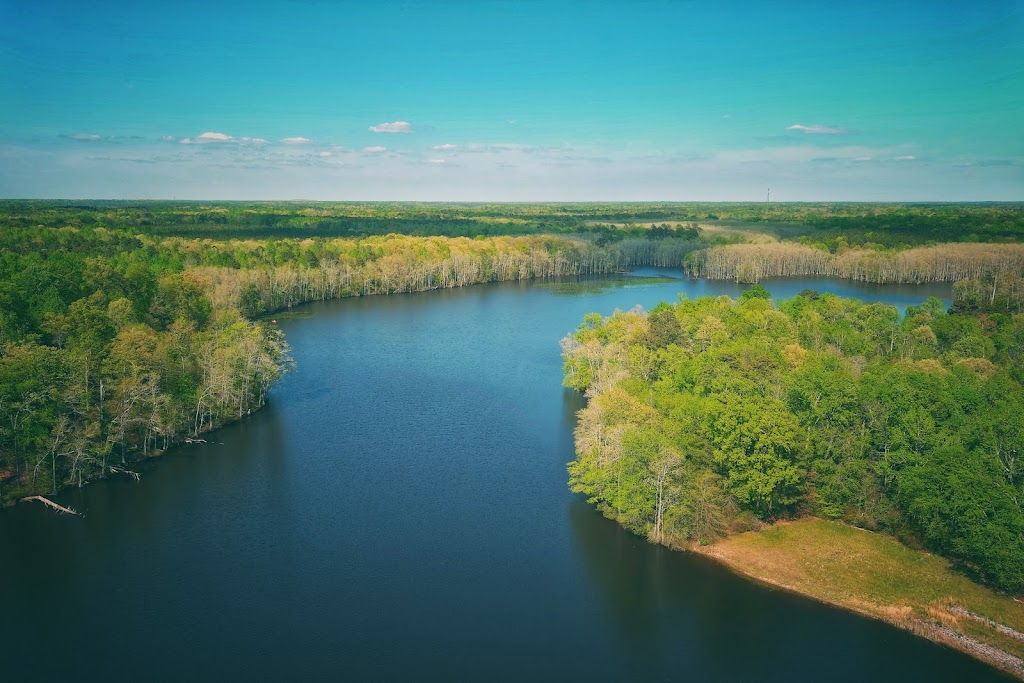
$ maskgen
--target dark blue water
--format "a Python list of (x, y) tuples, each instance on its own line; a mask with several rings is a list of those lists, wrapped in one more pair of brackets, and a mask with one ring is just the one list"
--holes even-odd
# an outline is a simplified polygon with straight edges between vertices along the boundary
[[(269, 407), (249, 419), (214, 433), (209, 444), (182, 448), (147, 464), (141, 481), (106, 481), (59, 497), (86, 515), (66, 518), (26, 504), (0, 514), (0, 678), (130, 679), (553, 680), (925, 680), (976, 681), (1002, 678), (987, 666), (893, 628), (748, 582), (703, 559), (655, 547), (623, 531), (567, 490), (565, 465), (573, 456), (572, 429), (582, 398), (562, 388), (558, 341), (586, 315), (702, 294), (738, 293), (732, 283), (679, 282), (624, 286), (499, 284), (415, 295), (342, 300), (304, 307), (305, 316), (280, 321), (294, 349), (297, 370), (273, 390)], [(948, 288), (843, 288), (843, 292), (905, 305), (932, 293), (948, 297)], [(825, 281), (767, 283), (775, 292), (835, 288)]]

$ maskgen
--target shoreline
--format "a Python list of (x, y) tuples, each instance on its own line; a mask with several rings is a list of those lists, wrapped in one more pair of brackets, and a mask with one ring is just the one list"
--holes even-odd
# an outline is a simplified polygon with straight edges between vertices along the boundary
[[(769, 575), (763, 566), (760, 570), (753, 563), (730, 551), (729, 544), (738, 538), (761, 534), (779, 527), (819, 522), (838, 525), (867, 534), (872, 532), (814, 518), (804, 519), (775, 525), (764, 531), (747, 532), (733, 535), (705, 547), (695, 544), (667, 546), (672, 549), (694, 553), (715, 562), (737, 575), (766, 586), (798, 595), (869, 618), (879, 620), (943, 646), (953, 648), (1024, 681), (1024, 659), (993, 644), (985, 642), (962, 632), (961, 621), (972, 626), (984, 626), (1007, 635), (1008, 638), (1024, 641), (1024, 633), (975, 613), (959, 605), (940, 605), (914, 604), (910, 598), (895, 604), (880, 604), (868, 599), (847, 598), (843, 599), (815, 590), (810, 581), (801, 586)], [(1024, 615), (1024, 604), (1017, 598), (991, 593), (999, 599), (1016, 602)], [(907, 548), (907, 552), (915, 553), (942, 561), (936, 556)], [(899, 544), (895, 539), (884, 534), (877, 534), (888, 542)], [(981, 590), (989, 591), (980, 585), (972, 584)], [(927, 619), (919, 613), (926, 609)], [(788, 554), (793, 555), (793, 549), (789, 549)], [(953, 600), (951, 595), (945, 602)]]
[[(266, 406), (266, 402), (239, 416), (234, 416), (212, 427), (205, 427), (197, 433), (186, 436), (180, 440), (169, 444), (167, 448), (151, 450), (149, 454), (134, 461), (133, 465), (145, 463), (158, 459), (170, 452), (188, 446), (207, 443), (205, 436), (216, 432), (225, 427), (249, 418), (258, 413)], [(60, 487), (57, 492), (29, 493), (23, 496), (14, 497), (7, 501), (0, 497), (0, 516), (7, 509), (13, 508), (19, 505), (39, 498), (52, 499), (71, 489), (82, 488), (98, 482), (110, 481), (117, 475), (133, 476), (139, 482), (141, 475), (136, 471), (115, 467), (111, 471), (101, 477), (84, 481), (80, 487), (70, 483)], [(65, 514), (58, 510), (57, 514)]]

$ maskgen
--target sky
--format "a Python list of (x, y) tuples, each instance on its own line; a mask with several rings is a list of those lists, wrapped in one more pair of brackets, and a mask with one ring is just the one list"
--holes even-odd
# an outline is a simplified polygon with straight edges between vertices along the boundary
[(1024, 0), (807, 2), (565, 1), (225, 1), (185, 2), (0, 0), (0, 198), (420, 200), (424, 201), (761, 201), (770, 186), (772, 201), (931, 201), (1024, 200)]

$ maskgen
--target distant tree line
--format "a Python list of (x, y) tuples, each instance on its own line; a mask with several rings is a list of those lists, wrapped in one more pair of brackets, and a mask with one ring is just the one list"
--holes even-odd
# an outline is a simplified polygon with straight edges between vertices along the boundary
[(1004, 242), (1024, 239), (1024, 203), (920, 204), (711, 202), (585, 203), (536, 203), (286, 202), (20, 201), (0, 201), (0, 229), (12, 228), (100, 226), (133, 234), (223, 239), (254, 238), (360, 237), (395, 233), (425, 236), (486, 236), (536, 234), (571, 234), (609, 241), (631, 237), (696, 237), (685, 232), (705, 223), (791, 226), (786, 235), (833, 252), (845, 246), (896, 248), (945, 242)]
[(740, 244), (715, 247), (694, 252), (687, 257), (686, 269), (694, 276), (715, 279), (730, 279), (746, 283), (755, 283), (770, 277), (814, 276), (831, 277), (877, 283), (951, 282), (1004, 272), (1024, 276), (1024, 245), (1016, 244), (997, 245), (985, 244), (948, 244), (902, 250), (846, 249), (836, 253), (790, 241), (764, 244)]

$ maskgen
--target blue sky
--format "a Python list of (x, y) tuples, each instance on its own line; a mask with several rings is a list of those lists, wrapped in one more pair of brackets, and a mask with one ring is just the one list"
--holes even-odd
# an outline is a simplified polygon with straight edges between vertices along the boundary
[(444, 2), (259, 2), (100, 3), (0, 0), (0, 197), (413, 200), (761, 200), (770, 184), (773, 198), (784, 200), (1023, 200), (1024, 188), (1024, 2), (682, 2)]

